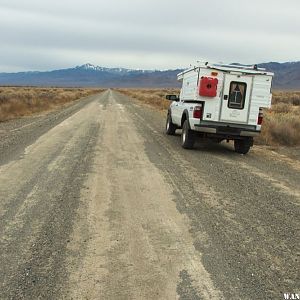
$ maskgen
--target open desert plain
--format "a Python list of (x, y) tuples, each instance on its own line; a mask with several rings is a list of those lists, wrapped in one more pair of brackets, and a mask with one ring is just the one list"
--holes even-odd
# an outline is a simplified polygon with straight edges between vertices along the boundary
[[(26, 101), (21, 99), (24, 88), (2, 88), (0, 107), (0, 172), (0, 299), (273, 299), (283, 299), (283, 294), (299, 290), (299, 214), (300, 210), (299, 93), (278, 92), (274, 94), (274, 104), (271, 110), (265, 112), (264, 132), (247, 155), (236, 154), (231, 143), (198, 142), (193, 150), (184, 150), (180, 144), (180, 129), (175, 136), (165, 135), (165, 124), (168, 102), (164, 100), (165, 94), (178, 91), (169, 89), (151, 90), (96, 90), (26, 89)], [(48, 96), (53, 100), (51, 107), (35, 100)]]

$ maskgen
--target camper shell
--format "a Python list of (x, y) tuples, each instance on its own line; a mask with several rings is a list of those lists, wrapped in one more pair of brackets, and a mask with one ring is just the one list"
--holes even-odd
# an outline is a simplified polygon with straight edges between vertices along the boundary
[(234, 140), (236, 144), (247, 144), (246, 151), (241, 152), (248, 152), (253, 143), (253, 137), (260, 134), (263, 116), (263, 108), (269, 108), (271, 105), (272, 93), (271, 95), (272, 79), (274, 74), (256, 66), (230, 65), (207, 63), (200, 63), (178, 74), (177, 79), (182, 82), (182, 86), (179, 97), (172, 95), (167, 96), (168, 99), (173, 101), (169, 108), (166, 129), (168, 131), (167, 127), (178, 128), (182, 128), (186, 119), (189, 132), (183, 132), (183, 134), (190, 133), (191, 141), (188, 145), (193, 145), (196, 136), (211, 138), (217, 141), (225, 140)]

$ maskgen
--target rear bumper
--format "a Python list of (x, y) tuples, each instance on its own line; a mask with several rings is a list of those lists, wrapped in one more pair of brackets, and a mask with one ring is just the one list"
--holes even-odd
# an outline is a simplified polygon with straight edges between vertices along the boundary
[(231, 138), (232, 137), (254, 137), (259, 135), (260, 131), (255, 130), (251, 129), (234, 127), (226, 126), (208, 125), (198, 124), (194, 124), (195, 130), (195, 131), (209, 134)]

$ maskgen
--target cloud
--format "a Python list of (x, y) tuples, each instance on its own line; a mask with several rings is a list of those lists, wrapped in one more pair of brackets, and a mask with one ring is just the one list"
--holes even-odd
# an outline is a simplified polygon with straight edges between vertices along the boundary
[(226, 0), (216, 0), (210, 2), (199, 0), (166, 0), (162, 1), (120, 0), (103, 1), (89, 0), (83, 1), (29, 0), (22, 2), (15, 0), (2, 0), (0, 6), (1, 61), (0, 71), (36, 69), (41, 70), (71, 66), (89, 61), (95, 64), (109, 66), (120, 66), (138, 68), (171, 68), (182, 67), (201, 59), (217, 61), (251, 63), (269, 61), (288, 61), (299, 60), (300, 41), (298, 37), (300, 30), (298, 15), (300, 4), (299, 0), (288, 0), (284, 2), (278, 0), (268, 1), (254, 0), (250, 1)]

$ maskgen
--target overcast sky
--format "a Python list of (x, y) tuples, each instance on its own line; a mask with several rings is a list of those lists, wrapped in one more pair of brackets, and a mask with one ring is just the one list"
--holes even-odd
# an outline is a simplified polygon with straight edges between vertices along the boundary
[(185, 67), (198, 60), (221, 62), (255, 63), (273, 61), (300, 61), (300, 0), (128, 0), (59, 0), (0, 0), (0, 71), (45, 70), (71, 67), (89, 62), (99, 66), (151, 69), (163, 69)]

